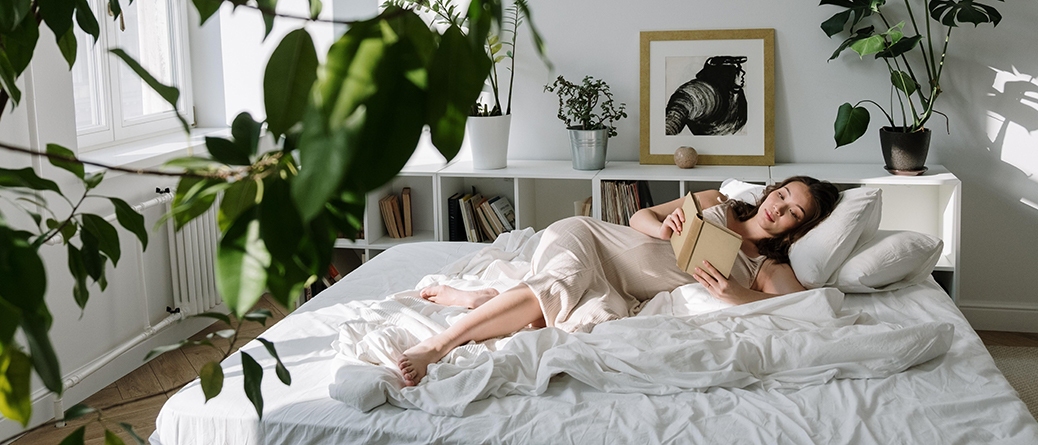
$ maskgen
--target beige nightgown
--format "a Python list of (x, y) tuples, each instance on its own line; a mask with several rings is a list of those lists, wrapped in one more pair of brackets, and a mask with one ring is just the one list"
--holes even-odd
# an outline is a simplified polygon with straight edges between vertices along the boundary
[[(663, 240), (646, 235), (628, 226), (617, 225), (586, 217), (572, 217), (555, 222), (546, 229), (532, 259), (532, 275), (524, 281), (534, 292), (539, 300), (547, 326), (554, 326), (570, 332), (590, 331), (596, 324), (635, 315), (644, 303), (661, 291), (671, 291), (678, 287), (696, 281), (692, 276), (679, 269), (669, 240)], [(732, 271), (732, 279), (747, 288), (751, 285), (765, 257), (750, 258), (740, 251)], [(727, 205), (722, 204), (705, 209), (703, 218), (724, 225)]]

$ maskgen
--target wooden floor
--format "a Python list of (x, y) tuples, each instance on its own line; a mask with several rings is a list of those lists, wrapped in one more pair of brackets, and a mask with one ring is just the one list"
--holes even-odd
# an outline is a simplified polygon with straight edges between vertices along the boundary
[[(117, 433), (128, 445), (136, 442), (116, 425), (121, 422), (129, 423), (140, 437), (146, 440), (155, 429), (155, 420), (164, 402), (181, 387), (196, 378), (202, 365), (209, 361), (219, 359), (220, 355), (213, 348), (199, 346), (184, 348), (161, 355), (85, 400), (85, 404), (103, 410), (105, 422), (109, 427), (118, 429)], [(58, 428), (48, 425), (39, 427), (15, 441), (12, 445), (59, 444), (63, 438), (85, 423), (96, 418), (88, 416), (71, 422), (66, 427)], [(1021, 346), (1038, 347), (1038, 334), (1014, 333), (990, 331), (977, 331), (986, 345)], [(101, 445), (104, 441), (104, 432), (97, 422), (93, 422), (86, 428), (85, 445)], [(265, 296), (256, 308), (267, 308), (275, 315), (275, 321), (266, 323), (268, 327), (285, 316), (289, 312)], [(235, 342), (235, 350), (263, 332), (266, 328), (254, 323), (249, 323), (243, 330), (244, 337)], [(208, 333), (227, 328), (222, 322), (218, 322), (192, 338), (201, 339)]]
[[(201, 367), (207, 362), (220, 359), (222, 354), (209, 346), (191, 346), (168, 352), (159, 356), (83, 401), (82, 403), (102, 410), (105, 425), (119, 435), (126, 444), (136, 444), (132, 437), (119, 427), (119, 423), (129, 423), (136, 434), (146, 441), (155, 429), (155, 421), (162, 405), (183, 386), (196, 378)], [(12, 445), (56, 445), (81, 426), (90, 422), (85, 431), (85, 445), (102, 445), (104, 441), (104, 430), (97, 421), (97, 414), (92, 414), (70, 422), (65, 427), (57, 428), (51, 425), (40, 426), (12, 443)], [(254, 309), (266, 308), (275, 316), (265, 324), (269, 327), (286, 316), (288, 311), (268, 297), (264, 297)], [(247, 322), (234, 346), (236, 350), (262, 333), (266, 328), (257, 323)], [(191, 338), (196, 340), (203, 339), (209, 333), (228, 328), (223, 322), (217, 322)], [(226, 348), (227, 340), (220, 344), (216, 341), (222, 338), (215, 337), (213, 343)]]

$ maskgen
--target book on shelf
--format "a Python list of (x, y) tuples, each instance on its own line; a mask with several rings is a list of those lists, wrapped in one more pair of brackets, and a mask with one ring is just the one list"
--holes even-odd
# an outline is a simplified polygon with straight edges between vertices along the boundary
[(742, 237), (728, 228), (703, 219), (701, 205), (692, 193), (688, 193), (682, 205), (685, 218), (680, 234), (674, 234), (671, 238), (671, 243), (677, 259), (678, 267), (690, 274), (694, 272), (696, 268), (702, 266), (703, 261), (707, 261), (726, 278), (730, 278), (730, 273), (742, 244)]
[(492, 228), (494, 233), (494, 240), (503, 233), (505, 233), (504, 227), (496, 213), (491, 206), (491, 202), (492, 202), (501, 198), (498, 196), (484, 202), (481, 206), (481, 208)]
[(473, 230), (475, 221), (474, 221), (470, 202), (473, 196), (472, 194), (465, 194), (459, 201), (462, 218), (462, 226), (465, 240), (471, 242), (478, 242), (478, 239), (474, 239), (475, 232)]
[(401, 194), (401, 201), (402, 207), (404, 236), (409, 237), (413, 235), (412, 226), (411, 203), (411, 187), (403, 187)]
[(391, 209), (393, 216), (393, 221), (395, 222), (398, 236), (396, 238), (402, 238), (407, 236), (404, 229), (402, 211), (400, 203), (400, 200), (396, 194), (390, 195)]
[(492, 241), (497, 238), (489, 221), (486, 213), (484, 209), (485, 199), (480, 204), (474, 204), (474, 211), (476, 212), (483, 241)]
[(391, 199), (392, 195), (387, 195), (379, 200), (380, 212), (388, 234), (392, 238), (398, 238), (400, 237), (396, 230), (396, 224), (392, 207)]
[(456, 193), (449, 198), (448, 199), (448, 237), (449, 241), (464, 241), (468, 238), (464, 236), (462, 218), (461, 214), (460, 199), (463, 195), (460, 193)]
[(574, 201), (574, 216), (585, 216), (589, 217), (592, 216), (592, 196), (582, 200)]
[(508, 200), (508, 199), (502, 196), (490, 203), (491, 208), (492, 208), (504, 227), (505, 231), (511, 231), (516, 229), (515, 218), (515, 213), (514, 209)]
[(646, 181), (602, 181), (602, 220), (613, 223), (624, 225), (628, 224), (631, 216), (639, 210), (653, 205), (650, 191)]

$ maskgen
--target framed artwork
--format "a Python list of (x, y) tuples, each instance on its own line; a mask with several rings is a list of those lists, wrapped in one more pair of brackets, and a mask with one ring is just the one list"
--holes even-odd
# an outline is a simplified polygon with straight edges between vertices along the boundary
[(691, 145), (697, 152), (699, 165), (774, 165), (774, 29), (750, 29), (746, 30), (646, 31), (640, 33), (640, 164), (673, 164), (673, 154), (678, 147)]

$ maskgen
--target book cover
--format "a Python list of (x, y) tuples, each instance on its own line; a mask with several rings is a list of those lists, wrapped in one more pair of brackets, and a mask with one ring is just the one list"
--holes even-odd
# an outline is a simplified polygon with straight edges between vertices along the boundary
[(485, 199), (479, 204), (473, 204), (477, 217), (483, 238), (484, 241), (492, 241), (497, 238), (484, 210)]
[(403, 223), (403, 218), (401, 208), (400, 200), (395, 194), (390, 196), (391, 210), (396, 226), (398, 238), (406, 237), (404, 230)]
[(403, 187), (401, 194), (403, 220), (404, 236), (409, 237), (413, 235), (412, 227), (411, 204), (411, 187)]
[(396, 231), (396, 225), (391, 208), (390, 195), (388, 195), (379, 200), (380, 212), (381, 212), (383, 221), (387, 230), (387, 235), (393, 238), (400, 238)]
[(690, 274), (705, 261), (709, 261), (725, 278), (729, 278), (733, 266), (742, 243), (741, 236), (728, 228), (703, 219), (701, 206), (692, 193), (687, 193), (682, 206), (685, 218), (681, 233), (671, 237), (671, 243), (677, 258), (678, 267)]
[(512, 206), (505, 197), (499, 197), (501, 198), (491, 203), (491, 207), (497, 212), (506, 230), (511, 231), (516, 229), (515, 216), (515, 212)]
[(459, 202), (463, 219), (463, 224), (465, 239), (470, 242), (479, 242), (478, 236), (475, 231), (476, 227), (476, 223), (472, 209), (471, 202), (474, 196), (473, 194), (466, 194)]
[(449, 198), (448, 199), (448, 237), (449, 241), (466, 241), (462, 231), (463, 230), (461, 216), (461, 210), (459, 201), (462, 196), (462, 193), (456, 193)]
[(485, 201), (481, 206), (481, 208), (493, 230), (495, 239), (503, 233), (505, 232), (504, 227), (496, 213), (491, 207), (491, 203), (499, 198), (495, 196), (493, 199)]

